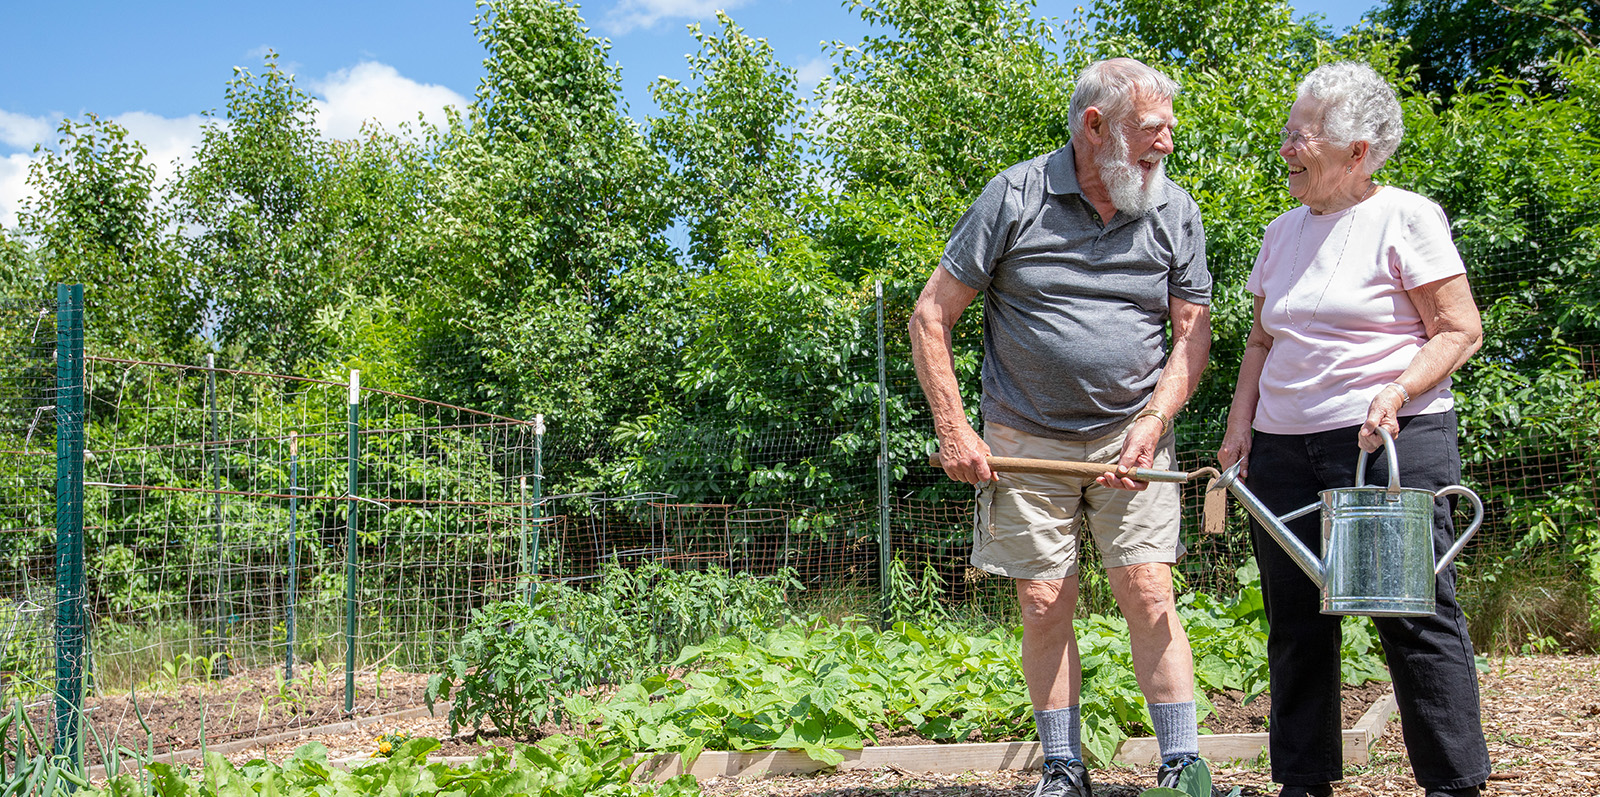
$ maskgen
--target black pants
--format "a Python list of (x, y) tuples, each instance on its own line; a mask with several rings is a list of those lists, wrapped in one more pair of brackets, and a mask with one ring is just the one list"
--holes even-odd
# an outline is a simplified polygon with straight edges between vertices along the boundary
[[(1320, 614), (1320, 591), (1252, 517), (1252, 542), (1260, 567), (1269, 631), (1268, 649), (1271, 699), (1270, 754), (1273, 779), (1282, 784), (1310, 785), (1342, 779), (1340, 617)], [(1491, 769), (1482, 728), (1473, 649), (1456, 595), (1454, 565), (1436, 577), (1436, 616), (1373, 618), (1394, 684), (1407, 750), (1418, 785), (1433, 790), (1483, 785)], [(1297, 436), (1255, 432), (1248, 464), (1247, 488), (1277, 516), (1319, 501), (1320, 490), (1355, 486), (1358, 426)], [(1455, 412), (1403, 418), (1396, 441), (1401, 487), (1435, 490), (1460, 482)], [(1435, 500), (1434, 537), (1436, 557), (1453, 544), (1452, 499)], [(1320, 513), (1314, 512), (1286, 524), (1311, 550), (1320, 553)], [(1366, 485), (1388, 484), (1387, 456), (1381, 451), (1369, 456)]]

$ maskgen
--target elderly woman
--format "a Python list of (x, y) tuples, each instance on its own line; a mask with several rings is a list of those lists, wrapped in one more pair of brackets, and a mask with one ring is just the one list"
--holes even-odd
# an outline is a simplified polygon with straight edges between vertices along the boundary
[[(1271, 221), (1246, 288), (1254, 295), (1254, 316), (1219, 458), (1226, 467), (1238, 462), (1249, 490), (1278, 515), (1318, 501), (1320, 490), (1354, 486), (1358, 453), (1380, 447), (1379, 426), (1394, 435), (1403, 486), (1436, 490), (1459, 482), (1460, 466), (1450, 376), (1481, 346), (1481, 320), (1442, 208), (1421, 195), (1373, 182), (1373, 175), (1397, 148), (1404, 130), (1396, 93), (1368, 66), (1347, 62), (1320, 66), (1301, 82), (1280, 139), (1290, 194), (1302, 204)], [(1282, 797), (1332, 794), (1332, 782), (1341, 779), (1340, 617), (1320, 614), (1319, 591), (1260, 525), (1251, 523), (1269, 621), (1270, 759)], [(1436, 577), (1437, 612), (1434, 616), (1375, 618), (1398, 700), (1403, 733), (1416, 780), (1430, 796), (1477, 795), (1489, 773), (1472, 647), (1455, 593), (1454, 567)], [(1434, 510), (1434, 545), (1442, 552), (1454, 541), (1450, 505), (1440, 498)], [(1320, 550), (1320, 522), (1314, 513), (1287, 524), (1313, 550)], [(1387, 457), (1371, 457), (1366, 483), (1387, 484)]]

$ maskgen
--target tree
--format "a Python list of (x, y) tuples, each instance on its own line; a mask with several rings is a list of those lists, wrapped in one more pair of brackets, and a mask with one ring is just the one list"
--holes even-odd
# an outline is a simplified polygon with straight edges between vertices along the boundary
[(1418, 70), (1419, 89), (1449, 101), (1462, 87), (1475, 88), (1488, 86), (1488, 80), (1495, 72), (1528, 81), (1540, 94), (1561, 90), (1551, 65), (1561, 55), (1600, 44), (1600, 19), (1594, 0), (1388, 0), (1373, 16), (1375, 23), (1391, 28), (1411, 46), (1401, 66)]
[(427, 317), (424, 346), (450, 347), (460, 358), (429, 364), (436, 393), (473, 406), (524, 416), (547, 412), (566, 440), (604, 440), (606, 420), (658, 393), (671, 372), (671, 352), (682, 341), (675, 301), (681, 289), (680, 271), (662, 235), (671, 221), (672, 205), (665, 187), (667, 166), (619, 107), (620, 85), (616, 69), (607, 63), (608, 44), (588, 36), (575, 8), (553, 0), (498, 0), (484, 4), (474, 24), (488, 52), (485, 77), (467, 117), (455, 117), (437, 141), (429, 211), (419, 240), (433, 266), (431, 291), (421, 298)]
[(316, 308), (335, 300), (337, 287), (356, 275), (339, 273), (330, 255), (335, 229), (322, 199), (329, 170), (329, 148), (316, 132), (311, 98), (296, 87), (292, 76), (279, 69), (276, 53), (269, 53), (262, 76), (238, 67), (226, 88), (227, 108), (224, 120), (210, 122), (194, 155), (195, 164), (178, 172), (174, 194), (177, 220), (192, 231), (186, 239), (188, 256), (200, 267), (211, 317), (207, 323), (222, 348), (233, 347), (238, 358), (286, 373), (310, 355), (308, 325)]
[(313, 102), (278, 65), (276, 53), (269, 53), (261, 76), (239, 67), (227, 84), (225, 118), (207, 125), (191, 166), (180, 169), (171, 196), (174, 217), (184, 226), (186, 255), (196, 266), (208, 312), (207, 330), (232, 357), (290, 374), (303, 367), (322, 368), (336, 344), (312, 330), (318, 311), (345, 302), (349, 290), (372, 297), (414, 286), (418, 262), (410, 235), (423, 211), (422, 187), (428, 167), (415, 143), (368, 126), (356, 141), (326, 140), (317, 129)]
[(201, 306), (194, 275), (183, 268), (166, 237), (167, 216), (158, 208), (153, 166), (148, 163), (146, 149), (121, 126), (91, 114), (83, 122), (62, 121), (58, 151), (35, 147), (38, 158), (30, 167), (29, 180), (39, 194), (22, 202), (18, 228), (23, 237), (37, 242), (33, 257), (48, 282), (85, 283), (86, 325), (91, 342), (101, 351), (158, 357), (186, 349), (200, 325)]
[(692, 90), (670, 80), (653, 85), (652, 94), (666, 115), (651, 120), (650, 143), (675, 167), (672, 184), (689, 232), (689, 255), (700, 268), (711, 269), (731, 247), (769, 248), (798, 227), (794, 217), (805, 178), (799, 127), (804, 110), (798, 98), (794, 70), (779, 65), (766, 41), (750, 38), (725, 13), (717, 12), (722, 31), (716, 36), (703, 33), (698, 25), (690, 26), (700, 50), (689, 58), (692, 77), (701, 83)]

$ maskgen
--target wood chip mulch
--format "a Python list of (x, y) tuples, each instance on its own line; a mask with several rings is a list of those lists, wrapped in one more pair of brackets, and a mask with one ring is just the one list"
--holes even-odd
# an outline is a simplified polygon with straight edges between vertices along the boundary
[[(1491, 797), (1600, 797), (1600, 655), (1493, 658), (1480, 678), (1485, 730), (1494, 771), (1484, 795)], [(706, 795), (715, 797), (1029, 797), (1037, 777), (1033, 772), (974, 772), (948, 776), (907, 772), (893, 767), (867, 771), (747, 780), (713, 778), (701, 784)], [(1370, 765), (1349, 770), (1334, 794), (1368, 797), (1419, 797), (1423, 793), (1411, 777), (1397, 719), (1390, 722), (1373, 751)], [(1217, 795), (1224, 795), (1237, 785), (1245, 797), (1278, 794), (1263, 762), (1212, 762)], [(1132, 797), (1153, 784), (1154, 767), (1109, 767), (1092, 771), (1097, 797)], [(333, 759), (371, 755), (375, 733), (367, 732), (320, 738)], [(387, 731), (442, 738), (447, 735), (441, 719), (401, 721)], [(241, 762), (256, 757), (282, 759), (302, 741), (240, 751), (229, 757)]]

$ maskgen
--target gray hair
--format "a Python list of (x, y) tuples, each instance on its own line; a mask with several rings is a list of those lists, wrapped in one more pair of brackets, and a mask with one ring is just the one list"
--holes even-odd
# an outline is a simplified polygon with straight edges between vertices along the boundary
[(1402, 111), (1396, 92), (1373, 68), (1365, 63), (1343, 61), (1320, 66), (1305, 77), (1297, 86), (1297, 98), (1310, 100), (1319, 106), (1321, 114), (1321, 135), (1342, 146), (1361, 140), (1368, 143), (1369, 175), (1377, 171), (1397, 149), (1404, 134)]
[(1083, 117), (1088, 108), (1095, 107), (1110, 121), (1122, 121), (1131, 113), (1136, 95), (1170, 101), (1179, 93), (1178, 84), (1163, 73), (1133, 58), (1114, 58), (1096, 62), (1088, 67), (1079, 77), (1069, 103), (1069, 131), (1074, 138), (1083, 133)]

